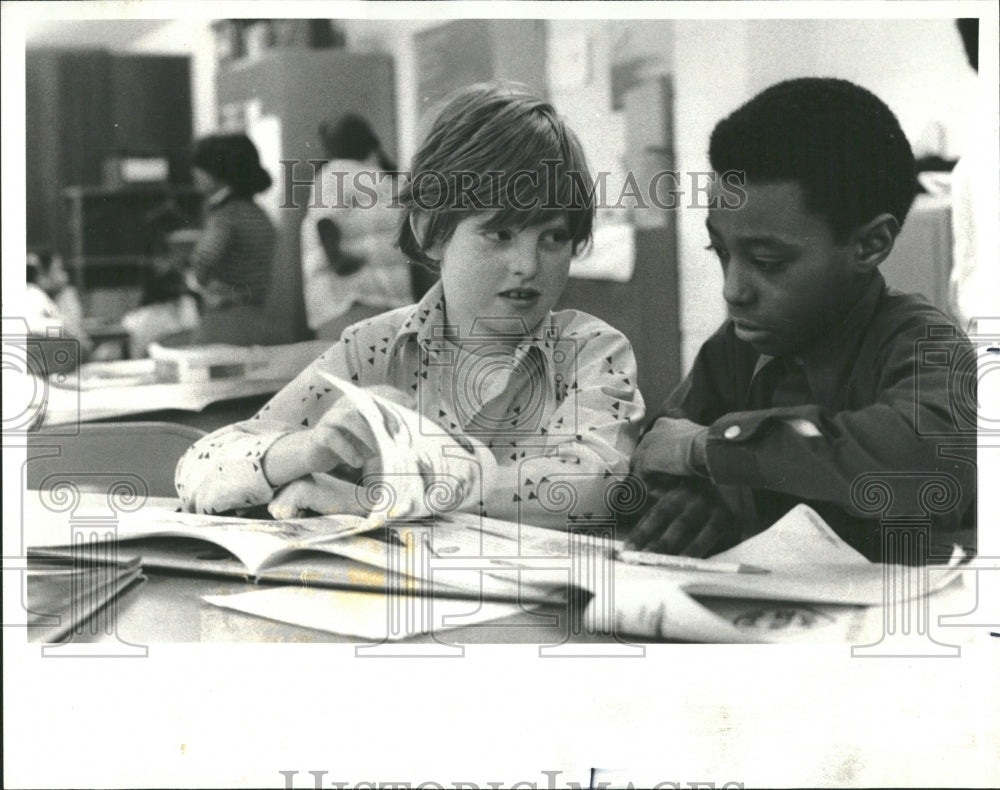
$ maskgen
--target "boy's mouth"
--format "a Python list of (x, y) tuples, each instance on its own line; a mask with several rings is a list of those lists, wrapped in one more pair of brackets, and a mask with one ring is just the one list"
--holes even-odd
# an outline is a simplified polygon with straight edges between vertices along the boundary
[(541, 294), (537, 289), (531, 288), (513, 288), (498, 292), (500, 297), (518, 306), (524, 306), (534, 304), (539, 298)]
[(773, 335), (773, 330), (765, 326), (737, 319), (734, 322), (735, 332), (738, 338), (746, 342), (754, 343), (753, 342)]

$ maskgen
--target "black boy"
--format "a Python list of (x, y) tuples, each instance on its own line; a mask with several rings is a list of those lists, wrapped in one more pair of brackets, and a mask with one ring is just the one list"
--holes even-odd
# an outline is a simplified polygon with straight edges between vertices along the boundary
[[(634, 454), (633, 467), (659, 498), (628, 539), (636, 548), (701, 557), (722, 549), (773, 523), (799, 501), (813, 506), (842, 537), (871, 559), (881, 558), (880, 491), (891, 497), (893, 512), (918, 516), (933, 509), (933, 543), (974, 515), (975, 459), (959, 460), (952, 448), (960, 438), (953, 414), (956, 389), (974, 394), (974, 368), (956, 372), (955, 364), (916, 365), (918, 343), (937, 343), (942, 354), (967, 354), (971, 346), (947, 316), (918, 297), (889, 291), (877, 267), (888, 257), (915, 194), (914, 157), (896, 118), (883, 102), (866, 90), (843, 80), (810, 78), (775, 84), (719, 123), (712, 134), (709, 153), (713, 170), (745, 173), (745, 204), (732, 209), (733, 193), (720, 191), (706, 222), (711, 248), (721, 261), (729, 318), (702, 347), (687, 377), (669, 398)], [(947, 501), (926, 499), (936, 484)]]

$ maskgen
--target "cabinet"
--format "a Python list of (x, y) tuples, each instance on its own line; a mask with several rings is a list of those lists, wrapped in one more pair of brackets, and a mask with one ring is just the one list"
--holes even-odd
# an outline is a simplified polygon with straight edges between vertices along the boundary
[[(100, 50), (28, 49), (25, 59), (27, 244), (60, 250), (73, 273), (88, 313), (116, 319), (116, 300), (110, 292), (119, 289), (126, 309), (150, 250), (145, 215), (172, 196), (197, 221), (197, 197), (189, 187), (192, 129), (190, 58), (177, 56), (118, 54)], [(152, 156), (167, 159), (169, 174), (166, 184), (112, 190), (103, 185), (108, 160), (125, 156)]]

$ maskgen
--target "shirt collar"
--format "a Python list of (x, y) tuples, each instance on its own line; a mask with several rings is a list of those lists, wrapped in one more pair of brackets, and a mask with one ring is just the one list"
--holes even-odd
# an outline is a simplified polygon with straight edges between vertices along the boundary
[[(884, 279), (877, 270), (871, 281), (841, 321), (824, 334), (812, 345), (789, 358), (788, 362), (801, 365), (813, 396), (822, 404), (833, 404), (841, 391), (843, 383), (855, 358), (859, 344), (873, 318), (886, 286)], [(761, 354), (756, 363), (754, 375), (775, 358)]]
[[(439, 279), (412, 308), (405, 318), (392, 343), (393, 350), (412, 336), (420, 348), (431, 354), (448, 353), (455, 341), (462, 340), (455, 329), (447, 324), (443, 286)], [(561, 326), (551, 311), (529, 337), (525, 338), (517, 345), (514, 356), (519, 358), (528, 353), (534, 348), (539, 349), (547, 361), (546, 369), (550, 378), (554, 375), (553, 353), (561, 336)]]

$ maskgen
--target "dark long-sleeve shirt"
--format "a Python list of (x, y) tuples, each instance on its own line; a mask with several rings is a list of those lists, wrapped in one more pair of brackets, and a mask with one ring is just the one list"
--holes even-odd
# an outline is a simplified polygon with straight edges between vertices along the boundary
[(918, 297), (891, 292), (879, 274), (840, 324), (795, 359), (770, 359), (737, 338), (731, 321), (726, 321), (701, 349), (688, 376), (669, 397), (637, 449), (634, 465), (648, 480), (670, 484), (658, 470), (677, 472), (657, 463), (690, 437), (691, 422), (708, 427), (707, 467), (690, 471), (710, 476), (744, 528), (744, 538), (772, 523), (797, 502), (806, 502), (821, 514), (841, 536), (871, 559), (882, 559), (882, 526), (929, 525), (932, 547), (946, 543), (945, 532), (972, 525), (975, 513), (975, 353), (967, 339), (947, 316)]

